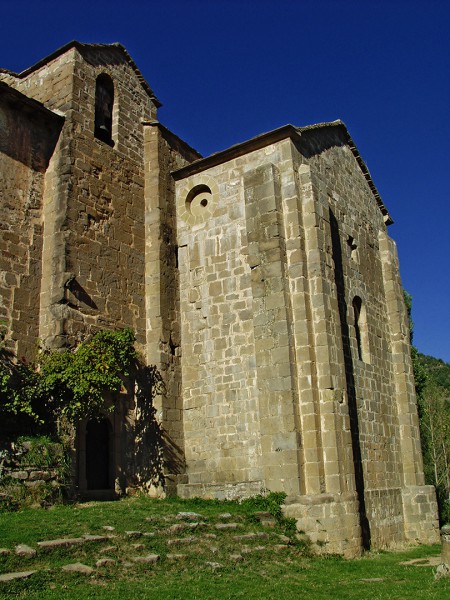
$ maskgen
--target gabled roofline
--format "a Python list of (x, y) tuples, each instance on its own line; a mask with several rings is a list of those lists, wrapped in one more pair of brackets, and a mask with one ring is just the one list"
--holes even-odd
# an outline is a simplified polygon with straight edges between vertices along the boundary
[(97, 44), (83, 43), (73, 40), (40, 60), (36, 63), (18, 74), (5, 69), (0, 69), (0, 72), (6, 73), (21, 79), (25, 78), (30, 74), (73, 48), (78, 50), (82, 54), (83, 49), (92, 48), (92, 49), (115, 48), (122, 52), (127, 62), (134, 71), (143, 88), (157, 107), (163, 106), (157, 98), (135, 63), (124, 46), (117, 42), (109, 44)]
[[(334, 124), (339, 125), (344, 129), (347, 139), (347, 144), (355, 157), (368, 184), (372, 192), (383, 215), (386, 225), (392, 225), (394, 222), (382, 200), (370, 174), (369, 170), (365, 162), (360, 155), (357, 147), (350, 135), (348, 130), (344, 122), (340, 120), (338, 120), (328, 124), (329, 126)], [(310, 128), (304, 127), (303, 132)], [(321, 125), (327, 125), (326, 123)]]
[(295, 141), (299, 142), (302, 136), (308, 132), (316, 130), (336, 127), (341, 129), (344, 133), (346, 143), (352, 152), (384, 217), (385, 222), (388, 226), (393, 223), (392, 219), (380, 196), (378, 191), (372, 179), (369, 171), (348, 131), (346, 126), (343, 121), (338, 120), (331, 122), (326, 122), (304, 127), (296, 127), (290, 124), (285, 125), (272, 131), (261, 134), (255, 137), (204, 158), (197, 160), (186, 166), (171, 172), (175, 180), (180, 180), (248, 153), (262, 148), (270, 144), (289, 138)]

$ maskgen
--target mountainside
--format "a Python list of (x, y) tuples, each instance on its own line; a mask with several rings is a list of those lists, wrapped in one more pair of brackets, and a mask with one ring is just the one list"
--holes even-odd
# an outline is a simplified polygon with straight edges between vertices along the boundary
[(428, 377), (437, 385), (444, 388), (450, 393), (450, 364), (440, 359), (419, 353), (418, 354), (419, 360), (426, 370)]

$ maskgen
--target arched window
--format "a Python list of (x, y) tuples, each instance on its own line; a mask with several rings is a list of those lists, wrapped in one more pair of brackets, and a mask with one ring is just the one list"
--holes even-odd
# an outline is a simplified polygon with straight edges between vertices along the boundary
[(95, 137), (106, 143), (112, 147), (114, 146), (114, 142), (112, 138), (112, 129), (114, 98), (114, 85), (112, 79), (106, 74), (102, 74), (97, 77), (96, 84), (95, 107), (95, 126), (94, 133)]
[(366, 363), (370, 363), (370, 359), (368, 339), (368, 332), (366, 310), (364, 305), (360, 297), (355, 296), (352, 303), (354, 318), (354, 326), (359, 360), (360, 360)]

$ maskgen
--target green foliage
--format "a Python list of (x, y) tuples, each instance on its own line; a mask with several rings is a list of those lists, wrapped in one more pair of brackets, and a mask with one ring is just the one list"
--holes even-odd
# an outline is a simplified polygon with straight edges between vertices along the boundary
[(4, 347), (5, 328), (0, 329), (0, 418), (4, 420), (7, 416), (24, 417), (36, 422), (40, 420), (33, 406), (33, 402), (38, 376), (34, 369), (23, 362), (17, 362), (9, 351)]
[(80, 344), (74, 351), (68, 350), (61, 353), (51, 352), (42, 352), (39, 358), (40, 370), (39, 377), (38, 394), (49, 401), (53, 413), (73, 421), (96, 415), (104, 405), (105, 394), (119, 392), (124, 384), (124, 379), (130, 375), (136, 366), (137, 357), (134, 345), (135, 337), (133, 331), (128, 328), (117, 331), (102, 331), (94, 335), (90, 341)]
[(246, 511), (257, 512), (267, 511), (279, 521), (283, 518), (281, 507), (286, 497), (286, 493), (282, 492), (271, 492), (266, 495), (259, 495), (247, 498), (241, 501), (241, 505)]
[(44, 435), (40, 436), (20, 436), (17, 440), (16, 445), (21, 446), (27, 449), (23, 456), (23, 463), (27, 465), (39, 469), (59, 466), (64, 459), (64, 450), (62, 444), (54, 441), (50, 436)]
[[(426, 484), (435, 485), (438, 503), (440, 524), (450, 522), (450, 365), (439, 359), (421, 354), (413, 344), (411, 350), (411, 355), (419, 413), (421, 438), (424, 461), (424, 469)], [(413, 338), (413, 324), (411, 317), (412, 297), (405, 291), (404, 296), (410, 324), (410, 337), (411, 343)]]
[(119, 392), (124, 384), (125, 379), (135, 371), (137, 364), (137, 357), (134, 345), (135, 337), (133, 331), (128, 328), (116, 331), (101, 331), (94, 335), (91, 340), (80, 344), (77, 348), (60, 352), (40, 351), (37, 366), (17, 362), (1, 343), (0, 348), (0, 415), (27, 417), (37, 423), (54, 421), (62, 417), (74, 422), (87, 417), (96, 415), (104, 405), (106, 395)]
[(428, 378), (437, 385), (445, 389), (450, 393), (450, 365), (441, 359), (436, 358), (419, 353), (418, 354), (418, 359), (421, 365), (428, 375)]
[(403, 290), (404, 299), (405, 305), (407, 311), (409, 326), (410, 339), (410, 343), (412, 346), (413, 338), (413, 334), (414, 326), (412, 318), (412, 296), (405, 290)]
[(431, 381), (426, 386), (422, 395), (419, 399), (420, 426), (424, 459), (424, 467), (426, 482), (436, 487), (439, 510), (441, 523), (450, 522), (450, 396), (446, 389)]
[(424, 367), (419, 358), (419, 353), (417, 349), (413, 344), (413, 329), (414, 325), (412, 319), (412, 296), (404, 290), (404, 297), (405, 305), (407, 310), (409, 325), (412, 364), (417, 398), (421, 398), (427, 382), (428, 376), (427, 369)]
[(270, 492), (269, 494), (250, 497), (241, 501), (240, 506), (248, 513), (248, 520), (256, 523), (260, 520), (255, 516), (255, 512), (268, 512), (276, 519), (278, 528), (282, 530), (284, 534), (291, 537), (293, 544), (303, 548), (304, 552), (309, 553), (308, 543), (304, 541), (300, 541), (295, 537), (297, 533), (296, 520), (292, 518), (286, 518), (282, 512), (282, 506), (287, 495), (283, 492)]
[[(11, 446), (0, 452), (1, 467), (6, 464), (6, 473), (0, 468), (0, 510), (18, 510), (31, 505), (47, 506), (62, 501), (66, 486), (70, 477), (70, 462), (67, 451), (61, 443), (56, 442), (48, 436), (20, 436)], [(8, 475), (8, 467), (14, 470), (43, 471), (50, 475), (53, 481), (34, 481), (33, 486), (25, 486), (15, 478)]]
[[(93, 502), (83, 505), (61, 505), (49, 510), (30, 509), (1, 515), (0, 532), (1, 546), (11, 550), (9, 555), (0, 556), (0, 572), (37, 570), (29, 579), (0, 584), (0, 597), (46, 600), (101, 598), (121, 600), (125, 598), (156, 598), (160, 600), (235, 599), (258, 600), (262, 597), (295, 600), (306, 598), (317, 600), (343, 599), (358, 600), (368, 595), (380, 599), (425, 598), (429, 600), (448, 599), (449, 580), (434, 581), (434, 568), (426, 564), (441, 551), (438, 546), (421, 546), (403, 551), (368, 553), (356, 560), (306, 555), (303, 550), (292, 544), (277, 551), (274, 546), (279, 543), (278, 531), (255, 524), (246, 525), (238, 516), (242, 513), (240, 504), (230, 502), (225, 505), (227, 510), (236, 516), (240, 533), (264, 531), (268, 537), (245, 541), (245, 545), (250, 552), (242, 553), (242, 561), (236, 563), (231, 556), (242, 551), (243, 544), (234, 540), (235, 531), (219, 531), (214, 527), (225, 507), (219, 503), (211, 503), (210, 510), (203, 506), (200, 514), (207, 516), (205, 526), (192, 529), (188, 527), (175, 537), (196, 538), (178, 550), (186, 556), (181, 560), (170, 560), (166, 555), (177, 551), (169, 543), (168, 526), (180, 522), (176, 517), (178, 511), (198, 511), (197, 502), (174, 500), (156, 500), (143, 495), (114, 502)], [(114, 539), (77, 545), (70, 548), (45, 552), (38, 549), (36, 556), (27, 560), (16, 555), (13, 548), (20, 543), (36, 548), (40, 540), (67, 537), (79, 537), (85, 534), (105, 535), (104, 525), (115, 527)], [(64, 573), (60, 567), (77, 561), (95, 568), (91, 576)], [(162, 559), (153, 565), (134, 563), (133, 557), (159, 554)], [(140, 537), (141, 551), (132, 545), (135, 540), (128, 537), (126, 531), (149, 532), (153, 535)], [(112, 557), (117, 564), (95, 567), (100, 556)], [(422, 560), (420, 567), (404, 563), (413, 559)], [(220, 563), (220, 569), (211, 567), (209, 561)], [(109, 546), (108, 554), (103, 550)]]
[(33, 487), (26, 487), (15, 479), (5, 477), (2, 481), (0, 489), (0, 496), (6, 500), (0, 506), (3, 511), (10, 512), (21, 510), (30, 507), (49, 507), (47, 506), (58, 504), (63, 502), (63, 486), (58, 483), (42, 481), (37, 481)]
[(411, 355), (413, 370), (414, 379), (416, 394), (419, 401), (422, 398), (429, 379), (429, 373), (427, 369), (421, 361), (419, 352), (415, 346), (411, 346)]

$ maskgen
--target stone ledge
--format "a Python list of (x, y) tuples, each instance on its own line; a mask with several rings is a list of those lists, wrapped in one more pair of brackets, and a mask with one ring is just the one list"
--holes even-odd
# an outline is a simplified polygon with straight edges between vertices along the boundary
[(214, 483), (206, 484), (199, 483), (193, 484), (179, 484), (177, 488), (179, 498), (188, 499), (196, 497), (201, 497), (206, 499), (233, 500), (249, 497), (261, 494), (265, 489), (264, 481), (251, 481), (249, 482), (241, 482), (233, 484), (218, 484)]

